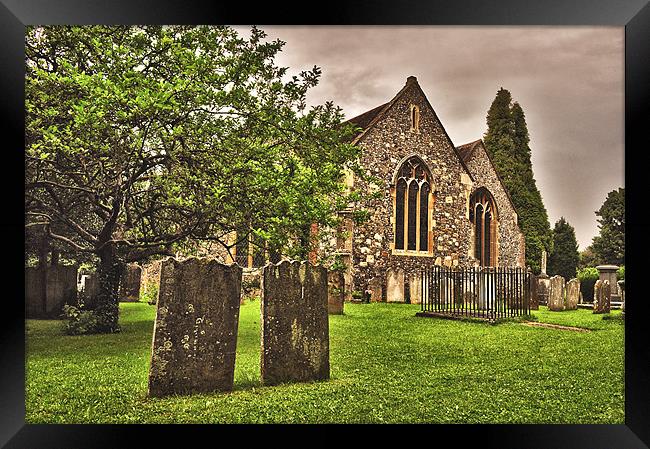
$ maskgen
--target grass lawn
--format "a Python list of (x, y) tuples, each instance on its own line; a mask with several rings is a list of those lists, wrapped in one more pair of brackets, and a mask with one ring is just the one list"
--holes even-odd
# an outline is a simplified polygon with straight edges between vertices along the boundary
[(402, 422), (446, 423), (624, 423), (624, 327), (619, 311), (613, 311), (609, 320), (585, 310), (562, 312), (535, 311), (538, 321), (593, 329), (589, 333), (534, 327), (512, 322), (497, 325), (414, 317), (420, 306), (403, 304), (346, 304), (344, 316), (330, 316), (331, 381), (264, 387), (260, 385), (259, 301), (247, 303), (241, 307), (234, 392), (159, 399), (147, 399), (147, 381), (155, 308), (145, 303), (121, 303), (121, 334), (86, 336), (62, 336), (60, 321), (27, 320), (26, 423), (308, 423), (353, 422), (393, 423)]

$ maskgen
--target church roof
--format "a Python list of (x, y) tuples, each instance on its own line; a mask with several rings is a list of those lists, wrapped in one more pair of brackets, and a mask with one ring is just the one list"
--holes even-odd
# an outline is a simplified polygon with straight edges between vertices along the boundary
[(482, 139), (477, 140), (466, 144), (461, 145), (456, 148), (464, 163), (468, 163), (473, 157), (476, 153), (477, 148), (482, 144)]
[(481, 138), (477, 140), (458, 146), (456, 149), (462, 160), (466, 164), (477, 154), (480, 147), (483, 147), (485, 153), (495, 175), (499, 181), (512, 207), (516, 213), (516, 208), (509, 192), (498, 173), (490, 156)]
[[(381, 118), (409, 87), (413, 86), (418, 88), (428, 106), (436, 117), (438, 117), (426, 96), (419, 85), (415, 76), (409, 76), (405, 85), (390, 101), (365, 112), (346, 121), (354, 124), (363, 129), (357, 136), (353, 138), (352, 143), (357, 143), (374, 124), (378, 122)], [(449, 137), (443, 125), (438, 119), (441, 127), (452, 149), (458, 157), (461, 165), (473, 181), (474, 177), (467, 167), (463, 159), (458, 152), (458, 150)]]

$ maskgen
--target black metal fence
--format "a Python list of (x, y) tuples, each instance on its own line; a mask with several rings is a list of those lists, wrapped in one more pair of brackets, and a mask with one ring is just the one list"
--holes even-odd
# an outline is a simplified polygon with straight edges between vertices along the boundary
[(530, 310), (530, 278), (532, 274), (523, 268), (491, 267), (459, 268), (450, 268), (439, 266), (422, 269), (422, 293), (421, 316), (435, 316), (468, 317), (486, 319), (492, 321), (529, 314)]

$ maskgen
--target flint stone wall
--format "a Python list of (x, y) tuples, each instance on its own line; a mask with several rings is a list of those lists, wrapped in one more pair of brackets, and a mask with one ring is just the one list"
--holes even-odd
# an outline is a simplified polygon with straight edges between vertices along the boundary
[(261, 377), (264, 385), (273, 385), (285, 382), (299, 382), (328, 379), (330, 374), (329, 350), (328, 301), (327, 270), (324, 266), (313, 266), (306, 262), (289, 261), (285, 260), (276, 265), (271, 263), (264, 267), (262, 282), (262, 299), (261, 303), (262, 317)]
[[(380, 197), (366, 200), (363, 207), (371, 212), (369, 220), (354, 227), (352, 245), (352, 261), (354, 276), (354, 290), (364, 291), (373, 278), (386, 279), (387, 270), (403, 269), (407, 278), (424, 268), (436, 265), (457, 266), (473, 266), (476, 261), (471, 250), (472, 240), (472, 226), (469, 220), (469, 197), (472, 190), (485, 185), (494, 196), (499, 212), (499, 265), (504, 266), (522, 265), (524, 258), (523, 236), (518, 228), (516, 215), (491, 164), (484, 153), (477, 154), (465, 168), (438, 117), (415, 79), (410, 79), (401, 94), (376, 123), (361, 136), (357, 143), (362, 149), (360, 163), (370, 175), (379, 180), (375, 183), (358, 177), (354, 179), (354, 189), (366, 193), (381, 192)], [(434, 206), (431, 212), (432, 233), (432, 252), (424, 256), (394, 253), (394, 176), (401, 163), (413, 154), (419, 156), (430, 170), (435, 194)], [(411, 105), (419, 106), (419, 129), (411, 130)]]
[(136, 264), (129, 264), (124, 268), (124, 272), (120, 281), (120, 291), (119, 293), (120, 301), (139, 301), (142, 272), (142, 268)]
[(565, 310), (576, 310), (579, 301), (580, 289), (580, 282), (577, 278), (572, 278), (566, 285), (566, 293)]
[(26, 313), (26, 318), (60, 318), (62, 311), (63, 305), (77, 305), (77, 266), (56, 265), (47, 267), (44, 280), (42, 271), (37, 267), (25, 267), (25, 291)]
[(593, 313), (597, 314), (606, 313), (610, 313), (611, 295), (611, 288), (610, 284), (608, 280), (603, 280), (598, 279), (594, 286), (594, 304)]
[(155, 397), (177, 394), (189, 394), (231, 390), (233, 385), (241, 286), (242, 268), (236, 265), (224, 265), (216, 260), (191, 258), (181, 262), (171, 258), (164, 261), (162, 265), (160, 289), (155, 323), (149, 380), (149, 395)]
[(557, 275), (550, 278), (550, 289), (548, 299), (548, 309), (552, 311), (561, 311), (565, 309), (565, 279), (561, 276)]

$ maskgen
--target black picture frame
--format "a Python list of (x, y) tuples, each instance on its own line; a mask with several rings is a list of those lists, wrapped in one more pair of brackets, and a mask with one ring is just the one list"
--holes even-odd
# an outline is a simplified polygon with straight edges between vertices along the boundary
[[(24, 26), (35, 24), (192, 24), (321, 24), (484, 25), (602, 25), (625, 26), (625, 181), (627, 194), (626, 229), (627, 238), (626, 294), (633, 299), (626, 307), (625, 339), (626, 343), (625, 372), (626, 392), (625, 425), (449, 425), (396, 427), (390, 426), (331, 426), (315, 429), (325, 444), (337, 444), (349, 430), (365, 430), (374, 438), (382, 438), (390, 433), (400, 440), (414, 444), (442, 444), (446, 439), (456, 446), (515, 448), (647, 448), (650, 443), (650, 391), (649, 387), (650, 349), (646, 343), (648, 327), (643, 319), (648, 316), (648, 301), (643, 298), (643, 255), (648, 255), (646, 237), (649, 224), (642, 202), (648, 146), (644, 132), (650, 121), (650, 6), (646, 0), (497, 1), (469, 0), (416, 2), (367, 1), (314, 4), (265, 3), (241, 5), (233, 2), (213, 3), (206, 1), (143, 0), (94, 1), (0, 0), (0, 80), (3, 100), (0, 107), (6, 131), (3, 136), (4, 171), (2, 176), (4, 209), (0, 223), (3, 236), (3, 285), (5, 294), (2, 311), (0, 366), (2, 372), (0, 386), (0, 445), (35, 448), (46, 447), (84, 448), (141, 446), (139, 437), (145, 432), (148, 444), (163, 445), (180, 437), (188, 444), (199, 444), (199, 434), (210, 434), (211, 445), (225, 443), (227, 438), (246, 438), (251, 434), (239, 426), (25, 425), (25, 357), (24, 284), (15, 281), (24, 278), (24, 269), (18, 262), (24, 255), (24, 215), (23, 211), (24, 161), (23, 157), (24, 137)], [(270, 441), (309, 443), (277, 426), (264, 426), (262, 435)], [(289, 432), (312, 430), (311, 426), (294, 427)]]

